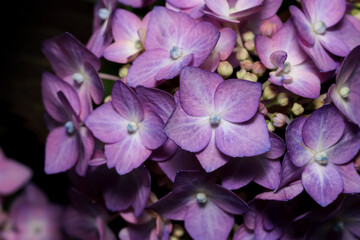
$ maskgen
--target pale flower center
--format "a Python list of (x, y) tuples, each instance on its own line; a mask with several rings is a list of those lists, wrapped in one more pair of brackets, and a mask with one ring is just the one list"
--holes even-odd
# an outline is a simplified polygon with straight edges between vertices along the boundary
[(140, 40), (137, 40), (135, 43), (135, 47), (138, 51), (139, 50), (143, 48), (143, 46)]
[(136, 122), (129, 122), (127, 126), (127, 129), (128, 133), (133, 134), (131, 133), (135, 133), (138, 129), (138, 126)]
[(289, 62), (285, 62), (284, 64), (284, 68), (283, 68), (282, 72), (286, 74), (290, 72), (291, 70), (291, 64)]
[(221, 120), (220, 116), (217, 114), (214, 113), (209, 116), (209, 121), (211, 125), (216, 127), (218, 124), (219, 126), (219, 124)]
[(75, 127), (73, 122), (71, 121), (69, 121), (65, 123), (65, 129), (67, 133), (67, 134), (71, 135), (74, 134), (75, 130)]
[(104, 8), (100, 8), (98, 11), (98, 17), (103, 20), (105, 20), (109, 17), (110, 13), (108, 9)]
[(317, 21), (313, 26), (313, 28), (314, 32), (321, 35), (324, 34), (327, 29), (327, 28), (324, 22), (322, 21)]
[(182, 54), (182, 49), (180, 47), (174, 46), (170, 51), (170, 57), (174, 60), (175, 60), (181, 57), (183, 53)]
[(343, 86), (345, 87), (342, 87), (339, 91), (340, 96), (343, 98), (347, 98), (349, 96), (350, 92), (350, 91), (349, 87)]
[(198, 194), (197, 192), (196, 199), (197, 197), (197, 202), (200, 204), (205, 204), (207, 201), (207, 195), (203, 192), (199, 192)]
[(72, 76), (73, 81), (77, 84), (80, 84), (84, 82), (84, 75), (80, 73), (76, 72), (78, 73), (74, 73)]
[(322, 165), (326, 165), (328, 162), (328, 157), (326, 153), (324, 152), (320, 152), (315, 155), (315, 160), (318, 164)]

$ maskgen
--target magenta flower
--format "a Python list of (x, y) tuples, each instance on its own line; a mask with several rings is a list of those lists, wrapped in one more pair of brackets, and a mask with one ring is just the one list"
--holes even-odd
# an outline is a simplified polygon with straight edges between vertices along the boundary
[(236, 157), (253, 156), (265, 153), (270, 149), (270, 144), (268, 132), (264, 117), (260, 114), (257, 111), (261, 94), (261, 84), (237, 79), (223, 80), (220, 75), (192, 67), (185, 67), (180, 74), (180, 99), (175, 110), (166, 124), (164, 130), (167, 135), (171, 139), (183, 149), (195, 153), (202, 166), (208, 172), (213, 171), (225, 164), (230, 157)]
[(198, 23), (192, 18), (185, 13), (175, 12), (162, 7), (155, 7), (150, 18), (145, 41), (145, 47), (146, 51), (135, 60), (127, 75), (127, 82), (132, 88), (141, 85), (148, 87), (153, 87), (158, 85), (169, 79), (171, 79), (178, 75), (183, 67), (188, 65), (197, 67), (200, 66), (213, 50), (218, 40), (220, 35), (218, 31), (211, 23), (205, 22)]
[(120, 63), (127, 63), (131, 61), (136, 58), (139, 53), (144, 50), (145, 34), (146, 36), (147, 27), (151, 14), (151, 12), (146, 15), (142, 21), (134, 14), (128, 11), (121, 9), (117, 9), (114, 14), (112, 26), (112, 31), (115, 41), (114, 43), (113, 43), (105, 49), (104, 56), (107, 60)]
[(56, 74), (58, 76), (67, 82), (76, 89), (80, 99), (81, 109), (80, 117), (83, 121), (92, 110), (92, 103), (91, 99), (93, 99), (96, 104), (100, 104), (102, 100), (104, 92), (103, 84), (97, 72), (100, 68), (100, 61), (91, 52), (69, 33), (66, 33), (62, 35), (45, 41), (42, 49)]
[(354, 124), (346, 123), (333, 105), (326, 105), (316, 111), (307, 118), (301, 117), (296, 119), (291, 122), (286, 131), (286, 140), (289, 157), (293, 164), (298, 167), (304, 167), (301, 175), (302, 183), (306, 191), (316, 202), (322, 206), (326, 206), (334, 201), (340, 193), (355, 193), (360, 192), (360, 184), (359, 186), (360, 177), (355, 170), (353, 162), (348, 162), (353, 159), (359, 150), (360, 146), (360, 130)]
[(148, 208), (169, 219), (176, 220), (181, 220), (185, 222), (185, 228), (193, 239), (201, 239), (218, 240), (227, 239), (234, 223), (234, 215), (241, 214), (247, 210), (247, 206), (245, 202), (235, 194), (215, 184), (211, 176), (200, 171), (180, 171), (176, 176), (172, 191), (167, 195)]
[(6, 195), (10, 195), (18, 190), (29, 181), (32, 176), (32, 172), (30, 168), (12, 159), (8, 159), (4, 154), (0, 147), (0, 196)]
[(42, 78), (42, 92), (45, 109), (50, 116), (55, 122), (54, 127), (50, 132), (47, 138), (45, 150), (45, 172), (48, 174), (52, 174), (66, 171), (76, 165), (76, 172), (80, 175), (85, 175), (89, 161), (94, 151), (94, 140), (90, 131), (85, 127), (80, 119), (81, 106), (79, 98), (75, 90), (68, 83), (49, 73), (45, 72)]
[(304, 13), (294, 6), (290, 6), (290, 11), (293, 17), (295, 26), (297, 29), (299, 36), (299, 43), (303, 49), (312, 59), (320, 70), (325, 72), (337, 69), (337, 64), (332, 57), (331, 53), (336, 56), (345, 57), (350, 51), (352, 49), (360, 43), (360, 33), (347, 18), (344, 18), (346, 7), (346, 0), (335, 0), (331, 1), (323, 0), (305, 0), (301, 2)]
[(86, 124), (96, 137), (100, 140), (105, 143), (105, 155), (107, 159), (107, 164), (109, 168), (115, 167), (119, 174), (125, 174), (138, 167), (148, 158), (153, 150), (161, 146), (167, 139), (162, 130), (164, 124), (161, 118), (155, 113), (144, 107), (134, 92), (126, 85), (122, 81), (117, 81), (113, 88), (112, 95), (112, 101), (101, 106), (94, 111), (86, 120)]
[(288, 20), (279, 31), (274, 34), (271, 38), (261, 35), (255, 37), (255, 46), (261, 62), (268, 68), (275, 70), (270, 73), (270, 81), (275, 84), (283, 87), (298, 95), (309, 98), (317, 98), (320, 94), (321, 77), (323, 78), (313, 63), (299, 45), (297, 41), (297, 35), (295, 29), (291, 20)]
[(360, 126), (360, 110), (359, 106), (360, 98), (360, 45), (352, 50), (342, 63), (337, 73), (336, 80), (336, 84), (332, 85), (329, 90), (329, 94), (333, 102), (338, 109), (342, 113), (350, 120)]

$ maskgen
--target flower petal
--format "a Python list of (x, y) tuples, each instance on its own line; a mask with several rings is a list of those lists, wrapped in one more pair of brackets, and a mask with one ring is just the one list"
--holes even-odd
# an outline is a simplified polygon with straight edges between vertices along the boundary
[[(112, 31), (115, 41), (116, 42), (124, 40), (126, 41), (137, 40), (138, 36), (137, 32), (139, 28), (140, 29), (142, 25), (141, 21), (137, 15), (124, 9), (116, 9), (113, 16), (112, 21)], [(133, 42), (134, 44), (135, 46), (135, 42)]]
[(279, 160), (270, 160), (266, 158), (260, 157), (259, 156), (257, 160), (258, 166), (258, 173), (254, 179), (253, 181), (260, 185), (269, 189), (276, 189), (278, 186), (280, 182), (280, 175), (281, 165)]
[(204, 0), (207, 7), (216, 14), (222, 16), (228, 16), (230, 12), (229, 9), (229, 5), (227, 1), (225, 0)]
[(139, 134), (142, 142), (146, 148), (151, 149), (155, 149), (159, 147), (166, 141), (167, 137), (163, 132), (162, 130), (164, 126), (164, 123), (160, 117), (155, 113), (151, 111), (144, 111), (144, 119), (143, 121), (139, 123)]
[(269, 132), (269, 135), (271, 147), (269, 151), (263, 155), (266, 156), (264, 157), (271, 159), (276, 159), (281, 157), (285, 152), (286, 146), (283, 140), (277, 135), (271, 132)]
[(315, 38), (314, 34), (312, 30), (311, 24), (301, 10), (294, 6), (290, 6), (289, 9), (291, 14), (293, 18), (293, 21), (299, 35), (306, 43), (306, 45), (310, 46), (310, 47), (314, 45), (316, 41)]
[(269, 192), (264, 192), (259, 194), (254, 198), (257, 199), (265, 200), (284, 201), (288, 201), (294, 198), (300, 194), (303, 190), (304, 188), (300, 180), (297, 181), (283, 188), (276, 192), (273, 191)]
[(360, 176), (358, 172), (356, 170), (353, 162), (350, 162), (344, 165), (337, 165), (337, 168), (341, 174), (344, 182), (344, 193), (360, 193)]
[(188, 55), (178, 58), (180, 59), (174, 60), (170, 60), (170, 61), (167, 66), (166, 66), (159, 71), (155, 76), (155, 80), (158, 81), (164, 80), (171, 79), (177, 76), (183, 68), (184, 66), (188, 66), (193, 61), (194, 57), (194, 55), (192, 54), (188, 54)]
[(257, 161), (253, 158), (241, 158), (239, 159), (234, 159), (230, 161), (225, 166), (221, 168), (222, 177), (221, 178), (222, 182), (222, 186), (229, 190), (233, 190), (238, 189), (250, 183), (254, 179), (258, 172), (257, 165), (258, 167)]

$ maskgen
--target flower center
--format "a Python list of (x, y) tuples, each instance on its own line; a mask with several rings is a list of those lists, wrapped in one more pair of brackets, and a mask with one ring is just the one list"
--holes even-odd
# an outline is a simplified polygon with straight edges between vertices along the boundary
[(73, 122), (71, 121), (69, 121), (65, 123), (65, 129), (67, 133), (67, 134), (71, 135), (75, 133), (75, 127)]
[(136, 122), (129, 122), (127, 126), (128, 133), (133, 134), (131, 133), (135, 133), (138, 129), (138, 126)]
[(350, 91), (349, 87), (344, 86), (344, 87), (341, 88), (339, 92), (339, 93), (342, 98), (347, 98), (349, 96), (350, 92)]
[(97, 11), (99, 12), (97, 13), (99, 18), (103, 20), (105, 20), (109, 17), (110, 13), (108, 9), (105, 8), (101, 8)]
[(138, 51), (139, 50), (143, 48), (143, 46), (140, 40), (137, 40), (135, 43), (135, 47)]
[(182, 55), (182, 49), (180, 47), (174, 46), (170, 51), (170, 57), (174, 60), (175, 60), (181, 57)]
[(80, 73), (74, 73), (72, 76), (73, 81), (77, 84), (80, 84), (84, 82), (84, 75)]
[(234, 7), (233, 7), (229, 9), (229, 13), (231, 14), (237, 12), (238, 10)]
[(313, 26), (313, 28), (314, 32), (321, 35), (324, 34), (327, 29), (327, 28), (324, 22), (322, 21), (317, 21)]
[(291, 70), (291, 64), (289, 62), (285, 62), (284, 64), (284, 68), (283, 68), (282, 72), (286, 74), (290, 72)]
[(333, 229), (337, 232), (342, 232), (344, 228), (344, 223), (342, 221), (338, 221), (333, 224)]
[(207, 201), (207, 195), (203, 192), (199, 192), (198, 194), (197, 192), (196, 199), (197, 197), (197, 202), (200, 204), (205, 204)]
[(217, 114), (211, 114), (209, 117), (210, 124), (215, 127), (218, 126), (221, 120), (220, 116)]
[(326, 153), (324, 152), (319, 152), (321, 153), (317, 153), (315, 156), (315, 158), (316, 162), (320, 164), (321, 165), (326, 165), (328, 162), (328, 157)]

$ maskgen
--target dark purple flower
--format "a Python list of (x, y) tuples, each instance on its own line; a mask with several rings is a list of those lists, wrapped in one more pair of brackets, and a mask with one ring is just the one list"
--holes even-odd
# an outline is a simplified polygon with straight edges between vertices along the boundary
[(169, 219), (176, 220), (181, 220), (185, 221), (185, 228), (193, 239), (212, 239), (216, 240), (227, 239), (234, 223), (234, 215), (241, 214), (247, 210), (247, 205), (243, 200), (233, 193), (215, 184), (211, 176), (200, 171), (180, 171), (176, 176), (172, 191), (167, 195), (148, 208)]
[(225, 164), (229, 160), (229, 156), (234, 157), (254, 156), (267, 152), (270, 148), (269, 136), (266, 124), (263, 116), (257, 112), (261, 93), (261, 84), (243, 80), (236, 79), (232, 79), (224, 81), (220, 75), (192, 67), (187, 67), (182, 70), (180, 77), (180, 100), (171, 116), (165, 126), (164, 130), (168, 137), (186, 151), (195, 152), (202, 166), (207, 172), (211, 172)]
[(153, 87), (163, 83), (166, 79), (171, 79), (178, 75), (183, 67), (188, 65), (197, 67), (200, 66), (213, 50), (218, 40), (220, 35), (218, 31), (211, 23), (205, 22), (198, 23), (187, 14), (173, 11), (162, 7), (155, 7), (150, 18), (145, 41), (145, 47), (146, 51), (135, 60), (127, 75), (127, 82), (132, 88), (141, 85), (148, 87)]

